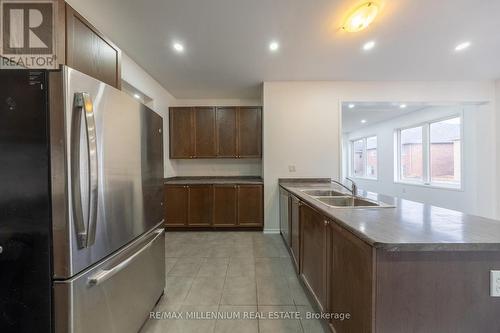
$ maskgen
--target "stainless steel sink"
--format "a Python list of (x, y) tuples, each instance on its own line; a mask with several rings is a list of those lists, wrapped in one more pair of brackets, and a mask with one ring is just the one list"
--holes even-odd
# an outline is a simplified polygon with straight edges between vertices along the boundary
[(313, 189), (309, 190), (302, 190), (303, 193), (311, 196), (318, 197), (330, 197), (345, 196), (350, 194), (343, 193), (336, 191), (330, 190)]
[(332, 207), (359, 208), (392, 208), (393, 206), (388, 205), (384, 203), (370, 200), (358, 197), (346, 196), (341, 197), (321, 197), (315, 198), (325, 204)]

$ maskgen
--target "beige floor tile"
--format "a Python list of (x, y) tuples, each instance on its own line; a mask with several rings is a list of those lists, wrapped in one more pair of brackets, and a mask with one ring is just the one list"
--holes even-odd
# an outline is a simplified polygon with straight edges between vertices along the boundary
[(210, 277), (222, 277), (226, 276), (229, 260), (229, 258), (206, 258), (202, 263), (197, 275), (197, 276)]
[(293, 299), (289, 290), (288, 283), (285, 278), (268, 277), (262, 278), (257, 277), (257, 297), (258, 305), (294, 305)]
[(179, 258), (174, 265), (170, 270), (167, 276), (190, 277), (195, 277), (198, 272), (202, 262), (202, 258), (196, 258), (188, 257), (186, 258)]
[[(302, 327), (299, 319), (288, 319), (291, 318), (297, 318), (297, 310), (295, 306), (260, 306), (259, 304), (258, 308), (259, 312), (266, 314), (268, 313), (272, 313), (274, 318), (270, 318), (270, 316), (266, 315), (267, 318), (263, 319), (259, 319), (259, 333), (298, 333), (302, 332)], [(280, 319), (276, 319), (277, 316)]]
[(220, 302), (224, 285), (225, 277), (196, 277), (194, 280), (190, 290), (184, 301), (184, 304), (195, 305), (218, 305)]
[(221, 304), (228, 305), (257, 305), (257, 300), (256, 281), (253, 276), (240, 276), (236, 277), (227, 277), (224, 285), (222, 297)]
[[(258, 333), (258, 319), (245, 319), (245, 313), (257, 312), (257, 306), (231, 306), (221, 305), (219, 308), (219, 312), (224, 313), (231, 313), (233, 319), (219, 319), (216, 321), (215, 332), (218, 333)], [(239, 317), (235, 317), (234, 313), (237, 313)]]

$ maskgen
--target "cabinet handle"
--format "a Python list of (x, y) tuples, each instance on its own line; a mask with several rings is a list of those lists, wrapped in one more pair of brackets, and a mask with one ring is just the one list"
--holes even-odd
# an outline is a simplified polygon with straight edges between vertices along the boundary
[(330, 222), (328, 220), (324, 220), (324, 225), (327, 226), (328, 226)]

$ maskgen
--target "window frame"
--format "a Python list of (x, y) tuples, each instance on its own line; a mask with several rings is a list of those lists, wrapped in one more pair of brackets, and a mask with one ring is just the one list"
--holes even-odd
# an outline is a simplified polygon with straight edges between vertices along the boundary
[[(350, 160), (349, 175), (351, 178), (358, 179), (378, 181), (379, 173), (379, 153), (378, 145), (379, 141), (378, 139), (378, 135), (374, 134), (375, 135), (370, 135), (349, 139), (349, 149), (350, 155), (349, 162)], [(367, 176), (368, 163), (367, 154), (367, 139), (376, 137), (377, 143), (377, 148), (376, 146), (377, 155), (377, 159), (376, 164), (377, 172), (375, 177)], [(354, 146), (355, 142), (363, 140), (364, 171), (364, 176), (355, 175), (354, 170)]]
[[(462, 191), (464, 190), (464, 144), (463, 140), (464, 138), (463, 113), (458, 113), (443, 117), (437, 118), (408, 126), (402, 127), (395, 130), (395, 168), (394, 183), (409, 185), (422, 186), (428, 188), (444, 189)], [(437, 123), (457, 118), (461, 119), (460, 120), (460, 166), (461, 170), (459, 183), (458, 186), (451, 183), (441, 182), (433, 182), (431, 175), (431, 157), (430, 155), (431, 139), (430, 129), (432, 124)], [(401, 153), (401, 132), (408, 129), (417, 128), (422, 126), (422, 156), (422, 180), (415, 181), (403, 179), (402, 176)]]

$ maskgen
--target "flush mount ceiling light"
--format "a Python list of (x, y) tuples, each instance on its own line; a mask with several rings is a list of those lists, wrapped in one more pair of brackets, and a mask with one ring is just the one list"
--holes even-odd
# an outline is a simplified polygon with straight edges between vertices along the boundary
[(272, 52), (276, 52), (279, 48), (279, 43), (276, 41), (272, 41), (269, 45), (269, 50)]
[(380, 8), (379, 4), (375, 2), (367, 2), (353, 9), (347, 16), (341, 28), (348, 32), (358, 32), (368, 27), (375, 19), (379, 12)]
[(362, 125), (363, 124), (367, 123), (367, 120), (363, 119), (361, 121)]
[(455, 51), (458, 51), (456, 52), (462, 51), (470, 47), (471, 43), (472, 42), (467, 41), (465, 42), (463, 42), (459, 44), (455, 47)]
[(362, 47), (364, 51), (368, 51), (374, 48), (376, 43), (374, 42), (376, 41), (370, 41), (366, 43)]
[(175, 51), (179, 53), (182, 53), (184, 51), (184, 47), (181, 43), (177, 42), (174, 42), (172, 46)]
[(348, 108), (353, 109), (355, 106), (355, 104), (352, 104), (352, 103), (348, 105)]
[(400, 107), (402, 109), (406, 108), (408, 106), (405, 104), (400, 104), (399, 108)]

